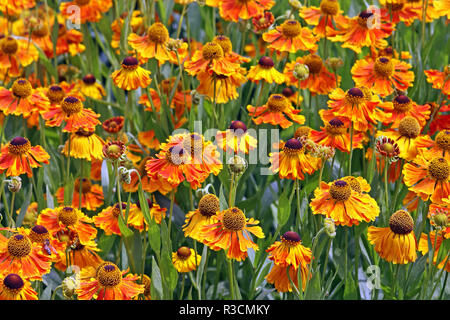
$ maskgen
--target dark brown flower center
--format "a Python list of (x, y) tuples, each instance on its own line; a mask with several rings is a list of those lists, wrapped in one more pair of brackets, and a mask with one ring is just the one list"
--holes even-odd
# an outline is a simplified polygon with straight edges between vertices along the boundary
[(246, 218), (244, 214), (239, 208), (233, 207), (226, 210), (223, 216), (223, 224), (224, 228), (230, 231), (239, 231), (243, 229), (245, 227), (246, 223)]
[(414, 222), (410, 214), (407, 212), (403, 210), (398, 210), (398, 211), (394, 213), (391, 217), (389, 221), (389, 227), (393, 233), (403, 235), (408, 234), (413, 230), (414, 226)]
[(220, 209), (220, 205), (218, 197), (213, 194), (205, 194), (200, 200), (198, 206), (199, 211), (203, 216), (208, 217), (215, 215)]

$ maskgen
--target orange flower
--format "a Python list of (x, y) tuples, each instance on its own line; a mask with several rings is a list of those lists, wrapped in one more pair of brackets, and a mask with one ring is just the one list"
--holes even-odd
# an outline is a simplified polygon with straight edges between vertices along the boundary
[(200, 94), (205, 95), (217, 103), (227, 103), (228, 101), (237, 99), (239, 96), (237, 90), (246, 80), (244, 75), (245, 69), (240, 67), (236, 72), (229, 75), (216, 74), (216, 72), (202, 71), (197, 74), (197, 78), (200, 83), (196, 90)]
[(198, 207), (196, 210), (188, 212), (185, 217), (185, 223), (182, 227), (185, 237), (190, 237), (200, 242), (204, 243), (204, 239), (202, 236), (202, 229), (204, 226), (213, 224), (212, 217), (216, 215), (220, 210), (220, 206), (219, 199), (213, 194), (206, 194), (199, 200)]
[[(80, 179), (75, 179), (72, 201), (72, 207), (78, 207), (80, 202), (80, 187), (81, 189), (81, 208), (85, 208), (89, 211), (93, 211), (103, 205), (104, 196), (103, 195), (103, 190), (100, 185), (92, 184), (89, 179), (83, 178), (80, 185)], [(60, 187), (56, 192), (57, 200), (59, 204), (64, 204), (64, 187)]]
[(255, 66), (251, 66), (247, 76), (250, 81), (257, 83), (262, 79), (268, 83), (274, 83), (280, 84), (286, 81), (286, 76), (275, 69), (273, 59), (267, 56), (262, 56), (259, 60), (258, 64)]
[(419, 105), (413, 101), (405, 95), (398, 95), (390, 102), (379, 103), (380, 108), (382, 108), (392, 115), (390, 117), (386, 117), (383, 123), (385, 125), (390, 125), (391, 128), (398, 128), (400, 121), (407, 116), (411, 116), (416, 119), (421, 127), (425, 126), (427, 119), (429, 119), (431, 111), (430, 110), (430, 106), (426, 104), (424, 105)]
[(317, 40), (310, 29), (301, 26), (299, 22), (295, 20), (287, 20), (279, 26), (263, 34), (263, 40), (269, 43), (267, 48), (276, 50), (280, 52), (286, 52), (295, 53), (300, 50), (303, 51), (309, 51), (313, 52), (317, 50)]
[(225, 151), (236, 154), (241, 153), (248, 154), (250, 150), (254, 150), (257, 146), (257, 142), (256, 138), (251, 135), (247, 130), (247, 126), (242, 121), (236, 120), (237, 121), (232, 121), (228, 129), (224, 131), (218, 131), (216, 135), (216, 142), (219, 147)]
[(36, 291), (31, 287), (31, 283), (17, 274), (13, 273), (9, 273), (0, 279), (0, 300), (38, 300), (38, 295)]
[(32, 168), (41, 167), (40, 163), (49, 164), (50, 155), (39, 145), (32, 147), (30, 142), (27, 138), (19, 137), (15, 137), (6, 145), (1, 148), (0, 163), (0, 173), (6, 172), (6, 176), (18, 176), (25, 173), (30, 177), (33, 175)]
[(294, 179), (305, 180), (304, 172), (310, 175), (320, 168), (321, 162), (320, 158), (313, 157), (311, 154), (306, 152), (306, 147), (297, 139), (293, 138), (286, 141), (280, 152), (269, 153), (271, 165), (270, 169), (275, 173), (279, 173), (280, 179), (289, 179), (296, 180)]
[[(120, 236), (121, 234), (120, 227), (119, 229), (118, 219), (121, 212), (120, 204), (116, 203), (115, 205), (107, 207), (100, 212), (96, 216), (92, 217), (92, 220), (96, 226), (104, 231), (106, 235), (110, 235), (115, 234)], [(123, 217), (125, 220), (125, 215), (127, 208), (127, 203), (121, 203), (122, 207), (122, 211)], [(130, 206), (130, 211), (136, 207), (136, 205), (131, 203)]]
[[(88, 267), (96, 267), (103, 263), (103, 259), (96, 253), (101, 250), (97, 247), (97, 243), (93, 240), (85, 244), (81, 244), (76, 237), (67, 241), (66, 242), (63, 250), (60, 251), (60, 258), (56, 264), (55, 262), (55, 268), (64, 272), (67, 268), (67, 260), (71, 262), (71, 265), (77, 266), (81, 269)], [(68, 256), (66, 260), (66, 251)]]
[(60, 105), (53, 106), (46, 112), (42, 114), (43, 119), (46, 120), (46, 125), (52, 127), (61, 125), (64, 120), (66, 123), (62, 130), (64, 132), (75, 132), (82, 128), (88, 131), (94, 131), (96, 125), (100, 123), (98, 119), (101, 115), (95, 113), (92, 109), (83, 107), (83, 103), (77, 98), (73, 96), (69, 96), (64, 98)]
[(346, 177), (329, 183), (321, 182), (320, 186), (314, 190), (314, 197), (310, 203), (313, 214), (321, 214), (333, 219), (336, 225), (349, 226), (357, 225), (363, 221), (367, 222), (374, 221), (379, 214), (380, 210), (375, 200), (368, 194), (370, 187), (366, 180), (361, 177), (356, 178), (352, 177)]
[(445, 263), (445, 268), (446, 272), (450, 272), (450, 262), (448, 258), (448, 254), (443, 256), (443, 260), (438, 263), (437, 262), (438, 255), (442, 244), (444, 240), (441, 232), (439, 232), (436, 240), (436, 231), (430, 231), (429, 235), (422, 233), (419, 240), (418, 249), (423, 255), (427, 255), (430, 249), (428, 242), (428, 235), (431, 243), (431, 247), (432, 247), (434, 251), (433, 258), (433, 264), (437, 264), (437, 268), (442, 269)]
[(95, 76), (91, 74), (87, 74), (89, 75), (84, 76), (81, 81), (78, 81), (74, 89), (77, 90), (83, 94), (84, 96), (100, 100), (102, 97), (106, 95), (105, 89), (104, 89), (102, 85), (97, 82)]
[(385, 0), (379, 2), (384, 7), (381, 10), (381, 20), (388, 22), (392, 22), (393, 24), (397, 24), (402, 21), (406, 26), (410, 26), (415, 20), (421, 17), (420, 9), (413, 4), (407, 2), (391, 3)]
[(219, 12), (221, 17), (225, 20), (236, 22), (240, 19), (247, 20), (261, 14), (266, 10), (270, 10), (276, 2), (272, 0), (257, 0), (253, 1), (243, 0), (221, 0), (219, 4)]
[(299, 57), (294, 61), (287, 63), (284, 70), (284, 74), (287, 76), (288, 80), (286, 81), (288, 85), (292, 85), (298, 87), (299, 80), (295, 77), (293, 73), (296, 64), (303, 64), (307, 66), (309, 70), (309, 75), (307, 79), (300, 81), (300, 88), (309, 90), (313, 95), (318, 94), (328, 94), (339, 84), (341, 77), (339, 76), (336, 82), (336, 76), (327, 69), (324, 64), (322, 59), (316, 54), (310, 54), (303, 57)]
[[(80, 22), (83, 24), (87, 22), (98, 22), (102, 18), (102, 14), (108, 11), (112, 6), (112, 0), (73, 0), (75, 1), (64, 2), (60, 4), (60, 11), (63, 17), (67, 19), (73, 23), (79, 23)], [(74, 6), (80, 9), (79, 14), (75, 15), (73, 11)], [(81, 20), (78, 22), (77, 19)]]
[(255, 251), (259, 249), (258, 245), (253, 242), (250, 233), (254, 234), (257, 238), (265, 238), (261, 228), (256, 225), (260, 222), (252, 218), (247, 218), (239, 208), (233, 207), (217, 213), (217, 215), (211, 217), (211, 223), (202, 227), (201, 236), (204, 240), (204, 243), (213, 250), (218, 251), (222, 249), (227, 251), (227, 258), (241, 261), (246, 259), (248, 249), (251, 248)]
[(433, 88), (441, 90), (445, 95), (450, 96), (450, 66), (448, 65), (447, 64), (442, 72), (434, 69), (426, 70), (424, 72), (427, 78), (427, 82), (431, 83)]
[(265, 105), (258, 107), (254, 107), (250, 105), (247, 106), (247, 110), (252, 117), (252, 119), (255, 124), (268, 123), (274, 125), (280, 125), (284, 129), (290, 127), (293, 123), (284, 116), (287, 116), (296, 123), (301, 124), (305, 123), (305, 116), (298, 114), (302, 111), (299, 109), (295, 109), (287, 98), (280, 94), (272, 94)]
[(414, 75), (413, 71), (409, 71), (411, 65), (405, 62), (392, 58), (384, 57), (380, 57), (375, 60), (369, 59), (365, 59), (357, 60), (355, 64), (351, 69), (352, 77), (355, 82), (356, 86), (363, 86), (367, 87), (380, 96), (385, 97), (393, 93), (395, 88), (396, 89), (404, 91), (411, 86), (414, 80)]
[[(68, 156), (80, 159), (84, 159), (91, 162), (95, 160), (103, 160), (103, 147), (106, 142), (92, 131), (84, 130), (84, 128), (79, 128), (76, 132), (72, 133), (69, 138), (64, 145), (62, 152), (67, 158)], [(69, 153), (69, 140), (70, 142), (70, 156)]]
[(126, 275), (129, 269), (122, 271), (114, 264), (110, 262), (105, 262), (96, 267), (95, 277), (85, 276), (85, 269), (82, 270), (80, 275), (82, 280), (81, 281), (80, 286), (76, 291), (79, 300), (89, 300), (93, 299), (98, 300), (130, 300), (139, 295), (144, 293), (144, 285), (138, 284), (137, 281), (141, 277), (131, 274)]
[(0, 37), (0, 70), (7, 70), (8, 75), (11, 77), (17, 77), (21, 75), (21, 69), (29, 65), (33, 62), (38, 60), (39, 54), (35, 46), (24, 39), (17, 39), (10, 36)]
[(450, 162), (450, 130), (442, 130), (435, 136), (434, 140), (427, 135), (422, 135), (417, 138), (415, 142), (418, 149), (425, 149), (427, 153), (434, 157), (443, 157)]
[[(149, 228), (144, 218), (144, 214), (143, 214), (139, 200), (138, 200), (135, 207), (130, 208), (127, 224), (140, 231), (146, 230)], [(165, 218), (167, 209), (165, 208), (161, 208), (159, 204), (158, 204), (153, 195), (152, 199), (147, 199), (148, 206), (150, 211), (150, 215), (151, 219), (154, 219), (157, 224), (161, 224), (161, 220)]]
[(434, 157), (421, 149), (418, 154), (413, 163), (406, 163), (403, 168), (403, 181), (410, 191), (412, 191), (419, 195), (425, 195), (426, 199), (430, 198), (433, 203), (440, 204), (444, 201), (442, 200), (449, 197), (450, 193), (450, 164), (444, 157)]
[(151, 82), (150, 71), (146, 70), (139, 66), (139, 61), (134, 57), (130, 56), (123, 59), (120, 69), (113, 72), (111, 76), (115, 85), (120, 88), (127, 91), (134, 90), (140, 87), (145, 89)]

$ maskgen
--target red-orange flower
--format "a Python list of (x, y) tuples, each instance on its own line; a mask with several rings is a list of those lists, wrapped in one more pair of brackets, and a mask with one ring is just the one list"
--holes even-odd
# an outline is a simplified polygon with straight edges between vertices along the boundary
[[(80, 184), (80, 179), (75, 179), (73, 194), (72, 199), (72, 207), (78, 207), (80, 203), (80, 187), (81, 189), (81, 208), (85, 208), (90, 211), (96, 210), (98, 208), (103, 205), (104, 196), (103, 195), (103, 190), (100, 185), (92, 184), (89, 179), (83, 178)], [(60, 187), (56, 192), (56, 197), (59, 204), (64, 204), (64, 187)]]
[(219, 11), (220, 15), (224, 20), (228, 20), (236, 22), (240, 19), (247, 20), (261, 14), (266, 10), (270, 10), (275, 3), (275, 0), (257, 0), (253, 1), (245, 0), (221, 0), (219, 3)]
[(433, 88), (441, 90), (445, 95), (450, 96), (450, 66), (448, 65), (446, 66), (445, 66), (443, 71), (435, 70), (436, 69), (425, 70), (424, 72), (427, 78), (427, 82), (431, 83)]
[(0, 279), (0, 300), (39, 300), (38, 295), (36, 291), (31, 287), (31, 282), (14, 273), (9, 273)]
[(392, 128), (397, 128), (401, 120), (407, 116), (410, 116), (416, 119), (421, 127), (425, 126), (426, 123), (430, 116), (430, 106), (426, 104), (424, 105), (419, 105), (413, 101), (405, 95), (398, 95), (390, 102), (379, 103), (381, 104), (379, 106), (391, 114), (391, 116), (385, 118), (383, 124), (388, 125)]
[[(125, 215), (127, 208), (127, 203), (121, 203), (121, 208), (119, 202), (114, 205), (108, 207), (104, 209), (98, 214), (92, 218), (92, 220), (96, 226), (104, 231), (106, 235), (110, 235), (115, 234), (120, 236), (121, 232), (119, 226), (118, 220), (121, 213), (121, 211), (125, 220)], [(136, 205), (131, 203), (130, 206), (130, 210), (136, 207)]]
[[(60, 9), (62, 16), (74, 23), (98, 22), (101, 18), (103, 13), (107, 12), (112, 6), (112, 0), (73, 0), (75, 1), (64, 2), (60, 4)], [(79, 14), (74, 15), (74, 7), (79, 9)]]

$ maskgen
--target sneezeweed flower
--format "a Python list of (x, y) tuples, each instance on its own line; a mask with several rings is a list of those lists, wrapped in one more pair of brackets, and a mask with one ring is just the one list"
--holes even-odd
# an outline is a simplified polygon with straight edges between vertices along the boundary
[[(321, 57), (316, 54), (309, 54), (303, 57), (299, 57), (295, 60), (286, 64), (284, 71), (288, 79), (286, 84), (299, 87), (299, 79), (300, 81), (300, 89), (308, 89), (313, 95), (318, 94), (328, 94), (333, 90), (340, 81), (341, 77), (339, 75), (337, 82), (335, 74), (329, 72), (325, 66)], [(308, 75), (305, 79), (300, 79), (296, 76), (296, 72), (295, 68), (296, 64), (303, 64), (307, 66), (309, 71)]]
[(303, 98), (298, 90), (294, 90), (290, 87), (287, 87), (282, 90), (281, 94), (287, 98), (294, 106), (299, 107), (302, 103), (304, 99)]
[(39, 53), (35, 46), (24, 39), (17, 39), (13, 37), (9, 36), (0, 36), (0, 59), (1, 63), (0, 70), (7, 69), (10, 77), (19, 77), (23, 68), (38, 60), (39, 56)]
[(14, 273), (10, 273), (0, 278), (0, 300), (38, 300), (38, 295), (36, 291), (31, 287), (31, 283), (26, 279), (23, 278), (19, 275)]
[[(299, 287), (297, 274), (300, 267), (302, 282), (302, 290), (304, 291), (306, 287), (306, 284), (310, 276), (308, 276), (308, 266), (311, 262), (312, 256), (312, 250), (304, 246), (303, 246), (299, 235), (293, 231), (287, 231), (280, 237), (282, 241), (277, 241), (266, 250), (269, 254), (268, 258), (274, 262), (274, 264), (270, 272), (266, 276), (265, 278), (267, 282), (274, 285), (277, 291), (282, 292), (292, 292), (293, 289), (289, 279), (290, 277), (296, 287)], [(287, 268), (289, 268), (289, 276), (287, 274)]]
[(444, 157), (448, 161), (450, 161), (450, 130), (444, 129), (446, 130), (439, 131), (432, 140), (428, 135), (422, 135), (418, 137), (415, 141), (416, 145), (418, 149), (424, 149), (424, 151), (434, 157)]
[[(32, 202), (28, 207), (24, 216), (24, 218), (22, 224), (24, 226), (30, 227), (35, 225), (37, 220), (38, 214), (38, 206), (37, 202)], [(15, 212), (18, 214), (20, 213), (20, 208), (19, 210)]]
[(353, 144), (353, 148), (362, 148), (363, 133), (358, 133), (354, 134), (352, 139), (353, 143), (351, 143), (350, 134), (348, 130), (349, 128), (349, 123), (346, 124), (338, 118), (334, 118), (329, 121), (323, 126), (320, 127), (321, 131), (318, 131), (311, 129), (308, 136), (314, 142), (320, 145), (325, 146), (332, 147), (340, 150), (343, 152), (349, 153), (351, 148), (351, 144)]
[(47, 111), (42, 114), (43, 119), (46, 120), (46, 125), (51, 127), (60, 126), (64, 120), (65, 124), (62, 130), (64, 132), (75, 132), (82, 128), (88, 131), (94, 131), (96, 125), (100, 123), (98, 119), (101, 115), (95, 113), (91, 108), (84, 108), (82, 101), (78, 98), (73, 96), (67, 96), (62, 101), (60, 105), (53, 106)]
[(120, 88), (128, 91), (135, 90), (139, 88), (145, 88), (149, 86), (151, 82), (150, 76), (151, 72), (139, 66), (139, 61), (134, 57), (130, 56), (123, 59), (120, 69), (114, 71), (111, 76), (115, 85)]
[(394, 264), (405, 264), (416, 261), (417, 255), (417, 245), (415, 236), (413, 231), (414, 225), (414, 220), (408, 212), (404, 210), (397, 210), (390, 218), (389, 223), (389, 227), (381, 227), (369, 226), (368, 231), (368, 241), (375, 246), (374, 249), (383, 259)]
[(379, 136), (376, 140), (376, 150), (378, 154), (385, 159), (386, 159), (390, 162), (389, 163), (397, 161), (399, 159), (400, 149), (398, 145), (393, 139), (383, 136)]
[(199, 81), (199, 85), (196, 89), (197, 93), (207, 96), (210, 100), (220, 104), (229, 102), (228, 101), (237, 99), (239, 96), (237, 89), (247, 81), (244, 75), (245, 69), (240, 67), (236, 72), (229, 75), (225, 75), (221, 74), (211, 73), (207, 71), (202, 71), (197, 74), (197, 78)]
[(51, 269), (51, 257), (45, 253), (43, 253), (40, 245), (31, 241), (28, 236), (21, 234), (13, 234), (8, 238), (0, 234), (0, 270), (2, 270), (2, 274), (14, 273), (19, 274), (28, 279), (33, 280), (41, 280), (43, 275), (49, 273)]
[(115, 141), (110, 141), (104, 145), (102, 150), (104, 158), (112, 161), (116, 161), (117, 160), (124, 155), (126, 151), (126, 148), (125, 143), (119, 140), (113, 140)]
[(242, 56), (234, 52), (233, 53), (232, 43), (229, 37), (228, 37), (224, 35), (216, 35), (212, 41), (220, 45), (222, 49), (224, 54), (224, 58), (232, 62), (238, 63), (239, 64), (249, 62), (251, 61), (251, 59), (247, 57)]
[(424, 72), (426, 76), (427, 82), (431, 83), (433, 88), (441, 90), (444, 95), (450, 96), (450, 65), (448, 65), (444, 67), (443, 71), (441, 71), (434, 69), (425, 70)]
[(294, 137), (295, 139), (299, 139), (302, 137), (309, 138), (309, 135), (312, 129), (308, 126), (301, 126), (297, 128), (294, 133)]
[[(112, 6), (112, 0), (73, 0), (75, 1), (64, 2), (60, 4), (60, 9), (62, 16), (70, 21), (75, 24), (80, 22), (83, 24), (87, 22), (98, 22), (102, 18), (102, 14), (107, 12)], [(73, 10), (74, 6), (79, 8), (79, 14), (74, 15)]]
[(321, 164), (320, 158), (314, 157), (306, 150), (305, 145), (301, 143), (298, 139), (293, 138), (286, 141), (286, 142), (280, 151), (269, 154), (271, 165), (270, 169), (275, 173), (279, 174), (280, 179), (305, 180), (305, 173), (311, 175), (320, 168)]
[[(136, 206), (133, 206), (130, 210), (127, 223), (134, 228), (140, 231), (146, 230), (148, 229), (147, 223), (144, 216), (139, 199), (136, 203)], [(150, 218), (154, 220), (157, 224), (161, 224), (162, 220), (166, 217), (167, 208), (161, 208), (159, 205), (153, 195), (152, 199), (147, 199), (147, 203), (149, 208)]]
[(353, 80), (355, 81), (356, 86), (364, 86), (370, 89), (375, 93), (380, 95), (381, 97), (385, 97), (393, 93), (395, 89), (404, 91), (411, 86), (414, 80), (414, 75), (413, 71), (410, 71), (411, 65), (403, 61), (398, 60), (394, 58), (380, 57), (375, 60), (369, 59), (365, 59), (357, 60), (351, 70)]
[(71, 231), (76, 233), (79, 240), (82, 244), (87, 243), (97, 235), (97, 229), (90, 225), (92, 219), (76, 208), (68, 206), (59, 206), (54, 209), (48, 208), (41, 211), (38, 217), (37, 224), (44, 226), (48, 230), (50, 234), (54, 235), (60, 232), (66, 232)]
[[(70, 156), (71, 157), (79, 159), (83, 159), (88, 161), (99, 160), (103, 160), (103, 146), (105, 145), (105, 141), (91, 130), (85, 130), (84, 128), (80, 128), (75, 132), (71, 133), (69, 138), (64, 145), (62, 152), (66, 157)], [(70, 155), (69, 152), (69, 143), (70, 145)]]
[(406, 26), (410, 26), (413, 22), (421, 16), (420, 9), (416, 7), (410, 3), (406, 2), (397, 2), (397, 3), (389, 1), (384, 0), (379, 2), (383, 6), (381, 9), (381, 20), (388, 22), (392, 22), (393, 24), (397, 24), (402, 21)]
[(79, 80), (76, 85), (74, 89), (77, 90), (86, 97), (88, 97), (100, 100), (103, 96), (107, 95), (106, 94), (105, 90), (101, 84), (97, 82), (95, 76), (91, 74), (88, 74), (81, 79), (83, 80)]
[(430, 199), (433, 203), (442, 204), (443, 200), (449, 197), (450, 193), (450, 164), (444, 157), (433, 157), (433, 155), (425, 152), (421, 149), (418, 153), (413, 163), (406, 163), (403, 168), (403, 181), (410, 191), (412, 191), (421, 196), (424, 201)]
[[(419, 240), (418, 249), (423, 255), (428, 255), (429, 250), (433, 248), (434, 252), (433, 253), (433, 264), (437, 266), (437, 268), (441, 269), (445, 267), (446, 272), (450, 272), (450, 262), (448, 259), (448, 254), (444, 254), (442, 261), (437, 262), (438, 254), (439, 256), (439, 251), (444, 249), (441, 249), (442, 244), (445, 239), (441, 231), (432, 230), (434, 231), (430, 231), (429, 235), (422, 233)], [(430, 247), (428, 241), (430, 239), (431, 247)]]
[(281, 94), (271, 94), (268, 99), (266, 105), (254, 107), (250, 105), (247, 106), (247, 110), (252, 117), (253, 122), (258, 125), (262, 123), (266, 123), (274, 125), (280, 125), (284, 129), (290, 127), (293, 123), (286, 118), (286, 116), (298, 124), (304, 124), (305, 120), (305, 116), (298, 114), (303, 110), (294, 108), (288, 99)]
[[(79, 178), (75, 180), (73, 193), (72, 200), (72, 207), (78, 207), (80, 203), (80, 187), (81, 189), (81, 208), (84, 208), (89, 211), (94, 211), (103, 205), (104, 198), (102, 186), (96, 184), (92, 184), (90, 180), (86, 178), (81, 178), (81, 182)], [(56, 192), (56, 196), (57, 200), (60, 205), (64, 203), (64, 187), (59, 187)]]
[(236, 22), (240, 19), (244, 20), (248, 20), (253, 18), (262, 14), (267, 10), (270, 10), (274, 5), (276, 1), (270, 0), (241, 1), (239, 0), (223, 0), (218, 3), (220, 16), (225, 20)]
[(313, 214), (321, 214), (333, 219), (336, 225), (349, 226), (357, 225), (362, 221), (367, 222), (374, 221), (379, 214), (380, 210), (377, 203), (368, 193), (370, 190), (370, 186), (365, 179), (361, 178), (346, 177), (329, 183), (321, 182), (320, 186), (314, 190), (314, 197), (310, 203)]
[(220, 205), (219, 200), (217, 196), (213, 194), (207, 194), (202, 196), (198, 204), (198, 208), (196, 210), (188, 212), (185, 217), (185, 223), (182, 227), (183, 232), (185, 237), (190, 237), (196, 241), (203, 242), (204, 239), (201, 235), (202, 230), (203, 226), (212, 224), (212, 220), (211, 217), (216, 215), (220, 210)]
[(303, 51), (316, 51), (318, 47), (317, 44), (317, 38), (315, 38), (311, 30), (306, 27), (301, 26), (300, 22), (293, 20), (286, 20), (279, 26), (274, 29), (264, 33), (262, 37), (265, 42), (269, 43), (267, 47), (281, 52), (286, 52), (295, 53), (300, 50)]
[(78, 289), (80, 285), (80, 277), (79, 273), (77, 273), (69, 277), (64, 278), (61, 284), (62, 288), (63, 295), (65, 298), (70, 300), (76, 296), (76, 289)]
[(239, 153), (248, 154), (250, 150), (254, 150), (257, 146), (257, 139), (248, 132), (247, 127), (244, 122), (237, 120), (232, 121), (228, 129), (224, 131), (218, 131), (216, 135), (216, 143), (218, 147), (230, 153), (238, 154)]
[(259, 33), (264, 31), (268, 29), (274, 23), (275, 19), (273, 15), (270, 11), (265, 11), (265, 12), (258, 15), (252, 18), (252, 22), (253, 26), (255, 32)]
[[(96, 226), (104, 231), (106, 235), (111, 235), (113, 234), (121, 236), (121, 232), (119, 226), (118, 219), (122, 211), (123, 217), (121, 218), (125, 219), (125, 216), (127, 208), (127, 203), (122, 202), (120, 207), (120, 203), (117, 203), (104, 209), (99, 213), (95, 216), (92, 217), (92, 221)], [(136, 207), (136, 204), (130, 203), (130, 211)]]
[(151, 279), (148, 275), (144, 274), (142, 276), (142, 283), (144, 286), (144, 293), (143, 291), (144, 299), (147, 300), (151, 300)]
[(106, 132), (110, 134), (114, 134), (118, 132), (122, 129), (124, 125), (125, 119), (123, 116), (115, 116), (117, 117), (113, 117), (106, 120), (102, 123), (102, 127)]
[[(82, 269), (88, 267), (97, 267), (104, 262), (102, 258), (97, 254), (101, 250), (97, 246), (96, 240), (92, 240), (84, 244), (81, 244), (76, 235), (72, 237), (69, 232), (67, 241), (63, 241), (61, 249), (59, 250), (60, 254), (59, 259), (54, 265), (56, 269), (63, 271), (67, 271), (67, 261), (71, 261), (71, 265), (75, 265)], [(62, 239), (65, 237), (61, 237)]]
[(7, 144), (1, 148), (0, 163), (0, 173), (6, 172), (6, 176), (19, 176), (26, 173), (29, 178), (33, 175), (32, 168), (41, 167), (41, 163), (45, 164), (49, 164), (50, 155), (40, 146), (32, 146), (29, 140), (23, 137), (15, 137)]
[(385, 102), (380, 104), (380, 108), (382, 108), (392, 115), (390, 117), (386, 117), (383, 123), (385, 125), (390, 125), (390, 128), (397, 128), (401, 120), (407, 116), (412, 116), (418, 121), (420, 126), (424, 127), (426, 123), (430, 116), (430, 106), (426, 104), (424, 105), (419, 105), (413, 101), (405, 95), (398, 95), (390, 102)]
[(262, 80), (266, 81), (268, 83), (274, 83), (281, 84), (286, 81), (286, 76), (275, 69), (273, 59), (267, 56), (262, 56), (259, 60), (258, 64), (255, 66), (251, 66), (249, 71), (246, 77), (251, 81), (257, 83)]
[(76, 290), (79, 300), (89, 300), (93, 299), (98, 300), (130, 300), (143, 293), (144, 291), (144, 286), (137, 283), (140, 277), (132, 274), (127, 274), (129, 269), (122, 271), (112, 262), (105, 262), (96, 268), (95, 277), (91, 277), (91, 275), (85, 276), (87, 269), (82, 269), (80, 276), (81, 278), (80, 287)]
[(180, 273), (184, 273), (189, 272), (195, 270), (201, 261), (201, 255), (197, 254), (194, 249), (184, 246), (179, 248), (176, 252), (172, 252), (172, 262), (176, 270)]
[(245, 260), (248, 255), (247, 251), (250, 248), (256, 251), (259, 249), (258, 245), (252, 241), (251, 234), (259, 238), (265, 238), (262, 228), (256, 225), (260, 222), (252, 218), (247, 218), (243, 212), (238, 207), (232, 207), (230, 208), (219, 212), (211, 217), (211, 224), (204, 225), (202, 228), (201, 237), (205, 240), (202, 242), (215, 251), (226, 250), (226, 254), (227, 258), (239, 261)]

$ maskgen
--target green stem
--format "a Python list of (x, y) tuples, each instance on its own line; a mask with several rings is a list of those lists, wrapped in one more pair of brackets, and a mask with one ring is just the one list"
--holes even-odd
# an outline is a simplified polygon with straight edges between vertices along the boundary
[(229, 203), (229, 208), (233, 207), (234, 205), (234, 203), (235, 197), (233, 196), (234, 192), (235, 173), (233, 172), (231, 176), (230, 186), (229, 195), (229, 200), (228, 205)]
[(230, 258), (226, 258), (228, 263), (229, 279), (230, 294), (230, 298), (234, 300), (235, 299), (234, 284), (234, 277), (233, 270), (232, 261)]
[(325, 279), (325, 275), (327, 271), (327, 266), (329, 258), (329, 252), (331, 248), (332, 240), (332, 238), (331, 237), (328, 241), (327, 249), (325, 253), (326, 253), (325, 259), (324, 266), (321, 279), (321, 283), (324, 283)]
[[(448, 278), (449, 272), (446, 272), (446, 273), (443, 286), (441, 290), (441, 292), (439, 296), (439, 300), (442, 300), (446, 287), (447, 280)], [(446, 267), (442, 268), (445, 269), (445, 268)]]
[(303, 227), (301, 219), (301, 213), (300, 194), (300, 190), (299, 181), (297, 178), (295, 181), (296, 196), (297, 208), (298, 219), (297, 226), (297, 230), (299, 230), (299, 227), (302, 226), (301, 230), (303, 233)]
[(392, 298), (394, 298), (396, 289), (397, 277), (398, 277), (399, 267), (401, 265), (397, 264), (396, 263), (395, 269), (396, 267), (392, 283), (392, 287), (391, 292)]
[(14, 227), (13, 215), (14, 211), (14, 206), (15, 196), (16, 192), (12, 192), (11, 201), (11, 203), (9, 213), (10, 213), (9, 218), (8, 227), (10, 228)]
[(173, 210), (175, 194), (174, 190), (171, 191), (170, 200), (169, 217), (168, 228), (168, 232), (170, 238), (171, 231), (172, 219), (173, 214)]
[(353, 148), (353, 144), (354, 126), (353, 121), (351, 122), (350, 135), (350, 150), (348, 166), (348, 175), (351, 176), (352, 172), (352, 164)]
[(50, 300), (55, 300), (57, 290), (60, 289), (62, 289), (62, 285), (61, 285), (59, 286), (58, 286), (54, 289)]
[(389, 209), (389, 198), (388, 193), (389, 195), (388, 184), (388, 173), (387, 175), (389, 164), (388, 159), (389, 158), (385, 157), (384, 177), (385, 204), (385, 219), (387, 218)]
[(184, 273), (182, 273), (182, 278), (181, 291), (179, 296), (179, 300), (183, 300), (183, 296), (185, 284), (185, 277), (186, 277)]

